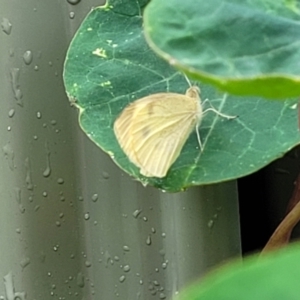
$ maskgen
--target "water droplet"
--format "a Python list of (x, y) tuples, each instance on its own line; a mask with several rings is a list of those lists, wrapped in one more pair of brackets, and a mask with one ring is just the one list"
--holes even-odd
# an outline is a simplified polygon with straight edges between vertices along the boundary
[(36, 71), (40, 70), (39, 69), (39, 68), (36, 64), (34, 67), (35, 72)]
[(58, 178), (57, 181), (58, 184), (64, 184), (64, 179), (62, 178)]
[(165, 269), (167, 268), (168, 261), (167, 261), (163, 263), (162, 264), (162, 268)]
[(9, 168), (12, 170), (14, 170), (14, 152), (10, 144), (6, 144), (2, 149), (3, 149), (4, 156), (5, 158), (8, 162)]
[(92, 194), (92, 201), (95, 202), (98, 200), (98, 194), (94, 194), (93, 196)]
[(76, 282), (77, 286), (81, 288), (83, 288), (85, 285), (85, 278), (84, 276), (80, 271), (77, 275)]
[(51, 175), (51, 171), (50, 156), (50, 151), (48, 145), (47, 141), (46, 143), (45, 141), (46, 158), (46, 168), (43, 173), (43, 176), (47, 178), (48, 177)]
[(64, 217), (64, 213), (60, 213), (59, 216), (59, 218), (63, 218)]
[(21, 230), (22, 229), (18, 228), (16, 229), (16, 233), (21, 234)]
[(136, 218), (139, 216), (142, 211), (142, 209), (137, 210), (139, 209), (135, 210), (133, 213), (133, 217)]
[(51, 125), (55, 126), (57, 123), (57, 121), (55, 120), (51, 120)]
[(53, 65), (52, 61), (48, 61), (50, 62), (48, 63), (51, 68)]
[(37, 112), (36, 115), (38, 119), (41, 119), (42, 116), (41, 112)]
[(7, 129), (7, 131), (11, 131), (11, 126), (8, 126)]
[(23, 269), (30, 264), (30, 260), (27, 256), (26, 258), (23, 258), (20, 263), (20, 264), (22, 268)]
[(129, 272), (130, 270), (130, 266), (129, 265), (125, 265), (123, 268), (124, 272)]
[(152, 227), (151, 229), (152, 233), (156, 233), (156, 229)]
[(48, 195), (49, 194), (45, 191), (42, 193), (43, 197), (47, 197)]
[(10, 109), (8, 115), (11, 119), (14, 115), (15, 113), (15, 110), (14, 109)]
[(90, 217), (89, 213), (85, 213), (84, 215), (84, 219), (87, 220), (91, 219), (90, 218)]
[(130, 248), (128, 246), (124, 245), (123, 248), (123, 250), (129, 252), (130, 250)]
[(75, 12), (70, 12), (69, 15), (70, 19), (74, 19), (75, 15)]
[(25, 63), (25, 64), (30, 65), (33, 59), (33, 55), (31, 51), (29, 50), (27, 50), (23, 55), (23, 59)]
[(36, 205), (34, 208), (34, 211), (38, 211), (40, 207), (40, 205)]
[(23, 107), (23, 99), (22, 101), (23, 95), (21, 91), (19, 82), (20, 70), (19, 68), (12, 68), (11, 71), (11, 81), (13, 93), (17, 103), (19, 105), (22, 107)]
[(19, 206), (19, 209), (22, 214), (25, 213), (25, 208), (21, 203)]
[(86, 261), (85, 264), (86, 267), (91, 267), (91, 265), (92, 265), (90, 261)]
[(28, 157), (25, 160), (26, 175), (25, 180), (27, 188), (27, 189), (32, 191), (34, 187), (33, 183), (32, 182), (31, 172), (30, 165), (30, 161)]
[(166, 295), (164, 293), (160, 293), (159, 296), (160, 299), (166, 299)]
[(148, 220), (148, 218), (147, 217), (143, 217), (143, 219), (146, 223)]
[(151, 235), (148, 235), (146, 240), (146, 244), (149, 246), (150, 246), (152, 242), (151, 239)]
[(125, 281), (126, 277), (127, 276), (123, 275), (121, 277), (120, 275), (119, 281), (122, 283)]
[(104, 179), (109, 179), (109, 173), (108, 173), (104, 171), (103, 173), (102, 171), (102, 175)]
[(213, 220), (209, 220), (207, 226), (210, 228), (212, 228), (214, 224), (214, 221)]
[(58, 221), (55, 222), (55, 223), (57, 227), (60, 227), (61, 225), (62, 224)]
[(67, 0), (68, 3), (74, 5), (78, 4), (81, 0)]
[(2, 22), (1, 23), (1, 27), (4, 33), (6, 33), (7, 35), (11, 35), (10, 34), (12, 30), (12, 25), (8, 19), (7, 18), (3, 18)]
[(115, 261), (119, 261), (121, 259), (117, 256), (115, 256), (114, 259)]

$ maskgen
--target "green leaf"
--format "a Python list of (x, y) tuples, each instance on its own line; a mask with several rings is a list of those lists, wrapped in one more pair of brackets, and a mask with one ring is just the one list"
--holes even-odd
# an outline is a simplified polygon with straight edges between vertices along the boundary
[[(70, 45), (65, 62), (64, 81), (69, 100), (79, 108), (79, 123), (90, 139), (105, 151), (125, 171), (144, 183), (172, 192), (179, 191), (190, 186), (216, 183), (247, 175), (261, 168), (299, 143), (300, 137), (297, 127), (297, 115), (295, 101), (273, 102), (257, 98), (241, 98), (226, 95), (205, 84), (200, 84), (203, 99), (209, 98), (211, 104), (224, 114), (239, 116), (235, 119), (229, 121), (209, 111), (204, 117), (200, 129), (200, 133), (204, 149), (203, 153), (199, 150), (196, 133), (191, 134), (176, 162), (172, 166), (165, 178), (147, 178), (141, 175), (138, 168), (130, 162), (120, 147), (114, 134), (113, 125), (117, 117), (127, 104), (139, 98), (155, 93), (168, 91), (183, 93), (189, 87), (184, 77), (166, 62), (158, 57), (147, 45), (142, 30), (142, 11), (146, 1), (127, 0), (127, 1), (110, 1), (104, 6), (93, 9), (82, 23)], [(205, 103), (205, 108), (210, 108), (209, 103)]]
[(275, 98), (300, 96), (300, 90), (300, 14), (299, 1), (293, 0), (256, 0), (252, 1), (240, 0), (184, 0), (170, 0), (166, 1), (152, 0), (145, 10), (145, 33), (150, 46), (161, 56), (168, 61), (175, 67), (185, 72), (194, 78), (212, 84), (225, 91), (239, 95), (254, 95)]
[(298, 300), (300, 293), (299, 276), (300, 278), (300, 246), (297, 244), (260, 257), (256, 256), (245, 259), (243, 263), (239, 262), (234, 263), (213, 272), (199, 282), (190, 287), (184, 291), (179, 293), (177, 300), (233, 300), (237, 299), (242, 300), (255, 300), (259, 299), (266, 300)]

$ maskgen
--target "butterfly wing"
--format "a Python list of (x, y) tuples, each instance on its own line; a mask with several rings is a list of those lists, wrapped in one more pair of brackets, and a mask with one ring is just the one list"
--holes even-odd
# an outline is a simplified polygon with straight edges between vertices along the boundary
[(124, 109), (114, 125), (114, 131), (121, 147), (132, 162), (140, 168), (140, 173), (145, 176), (150, 177), (165, 177), (170, 167), (178, 157), (188, 137), (200, 120), (202, 110), (198, 97), (192, 98), (185, 95), (170, 93), (161, 93), (148, 96), (134, 102)]
[(165, 177), (170, 167), (178, 157), (186, 141), (198, 122), (198, 107), (199, 103), (194, 99), (178, 94), (167, 93), (163, 97), (150, 102), (148, 105), (139, 110), (138, 114), (131, 126), (131, 132), (133, 147), (135, 151), (135, 155), (141, 169), (141, 174), (150, 177)]

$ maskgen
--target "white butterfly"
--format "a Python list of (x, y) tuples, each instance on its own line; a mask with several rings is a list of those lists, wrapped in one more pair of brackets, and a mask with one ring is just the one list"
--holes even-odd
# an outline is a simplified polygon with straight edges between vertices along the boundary
[[(191, 132), (196, 128), (197, 137), (200, 148), (202, 151), (202, 145), (198, 129), (203, 115), (203, 111), (200, 96), (200, 89), (196, 86), (192, 86), (186, 91), (185, 95), (176, 93), (159, 93), (147, 96), (130, 103), (122, 112), (116, 120), (114, 124), (114, 132), (121, 147), (132, 163), (139, 167), (142, 175), (149, 177), (156, 177), (161, 178), (166, 176), (169, 169), (178, 157)], [(229, 116), (222, 114), (213, 108), (208, 108), (205, 112), (211, 110), (219, 115), (230, 119), (235, 117)]]

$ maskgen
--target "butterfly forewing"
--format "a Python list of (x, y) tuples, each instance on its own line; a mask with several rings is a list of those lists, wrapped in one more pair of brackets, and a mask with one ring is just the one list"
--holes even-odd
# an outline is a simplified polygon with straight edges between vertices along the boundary
[(172, 93), (160, 93), (145, 97), (134, 102), (124, 109), (114, 125), (115, 133), (121, 147), (132, 162), (140, 168), (140, 174), (150, 177), (165, 177), (170, 167), (178, 157), (185, 143), (191, 132), (199, 122), (202, 110), (199, 101), (198, 94), (192, 97), (184, 95)]

